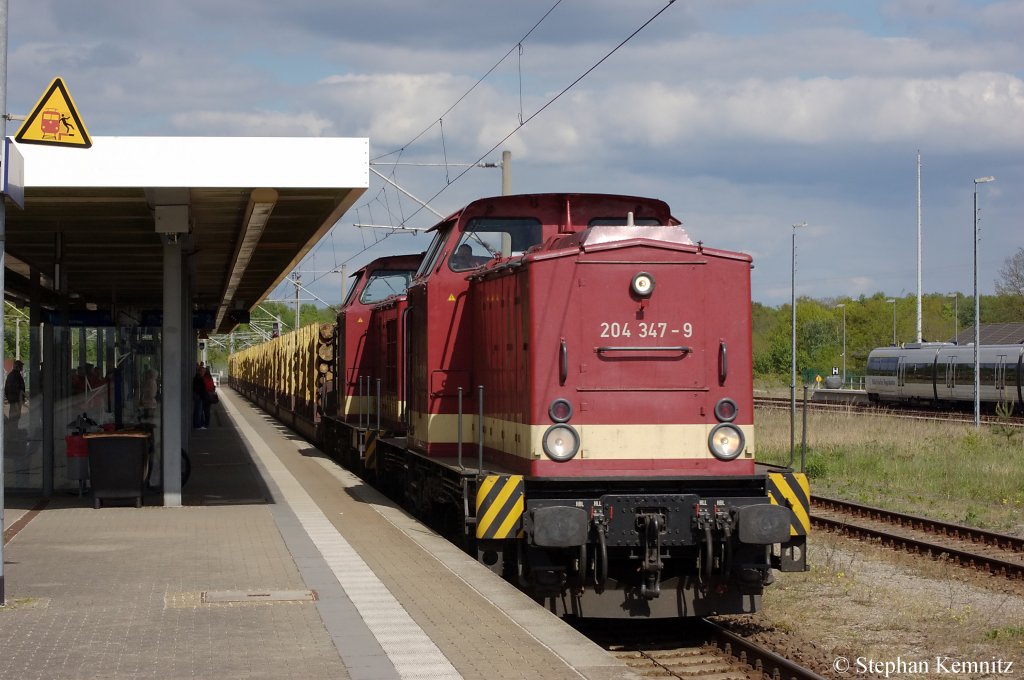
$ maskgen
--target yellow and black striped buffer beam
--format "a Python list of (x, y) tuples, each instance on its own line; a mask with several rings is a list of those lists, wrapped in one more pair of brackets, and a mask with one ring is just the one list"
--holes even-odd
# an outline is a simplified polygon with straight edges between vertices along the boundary
[(807, 535), (810, 530), (809, 506), (810, 493), (806, 475), (802, 473), (787, 472), (785, 473), (769, 473), (767, 483), (767, 491), (771, 503), (787, 507), (792, 510), (794, 517), (791, 527), (791, 536)]
[(364, 435), (364, 448), (363, 452), (364, 464), (365, 469), (370, 470), (376, 469), (376, 448), (379, 432), (375, 430), (367, 430)]
[(476, 502), (476, 538), (481, 539), (505, 539), (514, 537), (518, 531), (525, 506), (524, 493), (524, 480), (522, 475), (491, 475), (483, 478), (477, 491)]

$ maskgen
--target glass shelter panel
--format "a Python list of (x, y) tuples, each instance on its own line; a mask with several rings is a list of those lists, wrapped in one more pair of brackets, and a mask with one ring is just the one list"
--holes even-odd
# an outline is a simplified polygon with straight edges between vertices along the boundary
[[(82, 492), (90, 485), (87, 449), (80, 435), (87, 433), (123, 429), (150, 431), (154, 468), (158, 466), (161, 429), (160, 388), (161, 345), (159, 328), (121, 327), (74, 327), (43, 324), (29, 329), (26, 345), (17, 358), (23, 365), (24, 395), (20, 403), (5, 391), (4, 466), (4, 485), (6, 489), (36, 492), (46, 488), (46, 476), (52, 471), (52, 486), (55, 491), (69, 490)], [(159, 484), (158, 474), (149, 478), (150, 484)]]

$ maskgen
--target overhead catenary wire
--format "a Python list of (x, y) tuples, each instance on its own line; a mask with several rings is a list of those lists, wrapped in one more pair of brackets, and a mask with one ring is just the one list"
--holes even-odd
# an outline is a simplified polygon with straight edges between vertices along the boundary
[(497, 162), (458, 163), (449, 162), (441, 163), (416, 162), (370, 162), (369, 166), (401, 166), (424, 167), (468, 167), (491, 168), (498, 168), (501, 164)]
[[(519, 121), (522, 125), (522, 68), (521, 59), (523, 51), (523, 44), (563, 1), (557, 0), (513, 46), (499, 59), (469, 88), (436, 119), (406, 143), (394, 150), (377, 156), (370, 160), (371, 165), (383, 158), (396, 154), (401, 158), (406, 149), (418, 140), (436, 125), (441, 125), (442, 145), (442, 150), (445, 154), (446, 182), (450, 184), (451, 180), (448, 171), (443, 128), (443, 117), (450, 113), (502, 64), (506, 61), (513, 51), (518, 51), (519, 57), (519, 74), (520, 106)], [(406, 220), (404, 214), (400, 216), (402, 225)], [(401, 212), (401, 196), (398, 196), (400, 214)], [(386, 202), (387, 198), (387, 192), (383, 192)], [(395, 177), (394, 169), (391, 177)], [(372, 200), (379, 200), (379, 196)]]
[[(438, 117), (436, 124), (441, 125), (442, 147), (446, 160), (446, 153), (443, 128), (443, 118), (452, 111), (505, 61), (513, 51), (518, 49), (521, 57), (523, 43), (547, 18), (563, 0), (557, 0), (525, 34), (500, 59), (465, 92)], [(399, 148), (371, 159), (371, 164), (375, 161), (397, 153), (401, 157), (407, 147), (413, 144), (435, 126), (433, 122), (414, 137)], [(399, 213), (402, 213), (402, 205), (401, 196), (398, 196)], [(450, 183), (450, 178), (446, 166), (446, 180)], [(520, 91), (522, 87), (521, 76), (521, 58), (520, 61)], [(405, 217), (403, 213), (400, 220), (405, 223)], [(392, 177), (395, 177), (395, 170), (392, 170)], [(388, 195), (384, 191), (385, 201)], [(520, 122), (522, 117), (520, 113)]]
[(521, 126), (523, 123), (523, 111), (522, 64), (523, 47), (521, 41), (518, 46), (518, 73), (519, 95), (519, 110), (518, 119)]
[[(363, 241), (364, 247), (341, 263), (346, 264), (396, 233), (410, 233), (404, 229), (407, 222), (426, 208), (441, 218), (441, 214), (428, 205), (471, 170), (481, 164), (483, 160), (572, 89), (663, 14), (670, 7), (674, 4), (676, 0), (668, 0), (666, 4), (641, 24), (616, 45), (565, 87), (537, 109), (486, 151), (474, 162), (469, 164), (453, 178), (446, 178), (446, 184), (424, 202), (407, 193), (395, 182), (373, 168), (373, 164), (381, 159), (396, 153), (403, 154), (405, 149), (433, 127), (435, 123), (431, 124), (403, 146), (393, 151), (374, 157), (370, 162), (372, 172), (399, 190), (399, 198), (402, 192), (420, 204), (409, 216), (401, 215), (401, 221), (394, 227), (394, 231), (385, 234), (368, 246), (364, 237)], [(514, 51), (520, 47), (522, 43), (547, 17), (562, 1), (558, 0), (516, 45), (512, 48), (465, 93), (442, 114), (441, 118), (452, 110), (462, 101)], [(378, 197), (382, 192), (386, 200), (387, 193), (383, 188)], [(321, 275), (310, 283), (314, 283), (325, 275)], [(363, 206), (369, 208), (369, 202)], [(375, 222), (371, 214), (371, 223)], [(392, 214), (386, 203), (389, 214)]]
[(448, 169), (447, 156), (444, 134), (443, 119), (438, 121), (440, 128), (442, 148), (445, 169), (446, 183), (450, 184), (449, 173)]
[(371, 162), (401, 152), (433, 128), (434, 124), (453, 110), (470, 94), (499, 66), (516, 50), (521, 48), (522, 44), (547, 18), (558, 6), (563, 0), (557, 0), (526, 33), (517, 42), (511, 49), (507, 52), (463, 94), (452, 104), (433, 122), (399, 148), (371, 159)]
[[(666, 4), (619, 43), (568, 85), (546, 102), (526, 119), (517, 127), (512, 130), (480, 156), (475, 163), (479, 163), (524, 127), (538, 116), (596, 69), (626, 44), (653, 22), (673, 4), (676, 0), (669, 0)], [(476, 164), (465, 169), (448, 182), (425, 202), (424, 206), (440, 196), (449, 187), (471, 170)], [(415, 217), (423, 208), (421, 207), (412, 213), (409, 218)]]

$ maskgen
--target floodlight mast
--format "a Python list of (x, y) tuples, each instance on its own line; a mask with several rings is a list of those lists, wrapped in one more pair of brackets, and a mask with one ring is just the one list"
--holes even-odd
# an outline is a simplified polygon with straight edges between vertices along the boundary
[(976, 429), (980, 428), (980, 374), (979, 357), (980, 335), (980, 305), (978, 289), (978, 216), (979, 212), (978, 203), (978, 184), (991, 182), (996, 179), (993, 175), (974, 179), (974, 224), (973, 247), (974, 331), (973, 366), (974, 376), (974, 424)]
[(792, 225), (792, 257), (791, 280), (791, 373), (790, 396), (790, 464), (792, 464), (795, 453), (796, 383), (796, 317), (795, 282), (796, 230), (807, 226), (807, 221)]
[(919, 150), (917, 156), (917, 267), (917, 289), (916, 312), (916, 342), (922, 343), (922, 217), (921, 194), (921, 155)]

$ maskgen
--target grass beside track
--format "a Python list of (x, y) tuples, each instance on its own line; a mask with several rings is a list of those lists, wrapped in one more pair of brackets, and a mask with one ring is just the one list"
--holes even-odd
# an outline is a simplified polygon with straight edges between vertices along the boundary
[[(806, 462), (812, 493), (835, 496), (900, 512), (911, 513), (1024, 536), (1024, 433), (1006, 427), (984, 425), (979, 432), (965, 424), (900, 420), (891, 417), (844, 413), (807, 413), (807, 449)], [(780, 410), (758, 410), (755, 416), (757, 456), (761, 462), (784, 464), (789, 460), (789, 411)], [(795, 465), (799, 468), (802, 414), (797, 412)]]

